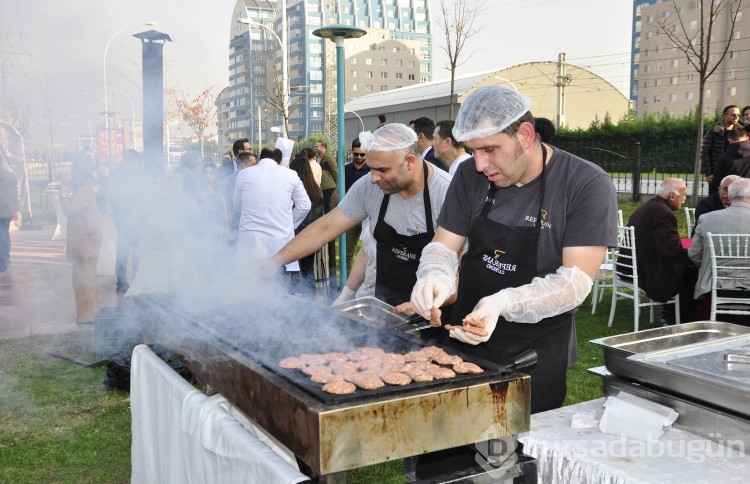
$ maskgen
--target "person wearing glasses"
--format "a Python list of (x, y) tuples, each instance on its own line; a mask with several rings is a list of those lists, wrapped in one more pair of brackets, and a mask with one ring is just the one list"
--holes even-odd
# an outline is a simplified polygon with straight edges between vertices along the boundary
[[(359, 138), (355, 138), (352, 142), (352, 153), (351, 151), (352, 162), (345, 166), (345, 188), (348, 193), (355, 182), (370, 172), (370, 168), (366, 163), (366, 153), (362, 148)], [(351, 270), (354, 254), (354, 250), (361, 233), (362, 225), (360, 224), (346, 231), (346, 248), (347, 266), (349, 272)]]
[(722, 120), (713, 127), (706, 131), (704, 135), (701, 151), (701, 159), (702, 165), (701, 170), (709, 187), (709, 195), (717, 191), (721, 179), (714, 176), (718, 160), (729, 144), (727, 135), (737, 124), (741, 123), (740, 118), (740, 108), (735, 105), (728, 105), (723, 109)]

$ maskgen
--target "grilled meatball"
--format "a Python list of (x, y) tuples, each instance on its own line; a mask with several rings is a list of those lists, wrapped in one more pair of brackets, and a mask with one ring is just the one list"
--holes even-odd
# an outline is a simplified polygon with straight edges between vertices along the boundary
[(452, 370), (448, 368), (437, 366), (433, 368), (428, 368), (426, 371), (436, 379), (441, 379), (452, 378), (456, 376), (456, 373)]
[(334, 375), (330, 373), (318, 373), (311, 375), (311, 381), (317, 383), (326, 384), (331, 383), (337, 381), (343, 381), (344, 377), (340, 375)]
[(348, 394), (352, 393), (356, 390), (356, 386), (348, 381), (342, 380), (338, 380), (326, 384), (321, 388), (325, 392), (333, 394)]
[(365, 390), (374, 390), (383, 387), (384, 383), (378, 375), (372, 372), (363, 372), (355, 375), (347, 376), (346, 380)]
[(483, 373), (484, 370), (476, 364), (468, 362), (462, 362), (453, 366), (453, 370), (457, 373), (462, 374), (474, 374)]
[(463, 361), (461, 357), (443, 352), (442, 354), (435, 355), (432, 359), (433, 362), (442, 365), (454, 365), (462, 362)]
[(289, 357), (282, 359), (279, 363), (279, 367), (287, 369), (301, 369), (306, 366), (304, 362), (300, 359), (296, 357)]
[(406, 385), (412, 382), (412, 378), (407, 375), (408, 374), (397, 372), (383, 372), (380, 376), (383, 381), (387, 384), (392, 385)]

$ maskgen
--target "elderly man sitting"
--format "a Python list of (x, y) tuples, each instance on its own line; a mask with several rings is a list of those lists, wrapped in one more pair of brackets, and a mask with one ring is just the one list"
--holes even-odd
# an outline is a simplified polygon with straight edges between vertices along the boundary
[[(728, 195), (731, 205), (725, 209), (704, 214), (698, 221), (692, 243), (688, 251), (688, 255), (695, 265), (700, 268), (698, 279), (694, 292), (696, 299), (703, 296), (711, 291), (711, 268), (707, 234), (750, 234), (750, 179), (741, 178), (736, 180), (729, 186)], [(750, 287), (750, 266), (747, 272), (747, 281), (743, 284), (742, 280), (730, 281), (723, 281), (724, 288), (731, 289), (738, 287)], [(726, 285), (731, 283), (731, 287)]]
[[(656, 190), (656, 196), (635, 209), (627, 223), (635, 228), (635, 235), (639, 285), (653, 301), (666, 302), (677, 294), (681, 294), (681, 322), (692, 320), (694, 309), (690, 269), (695, 270), (681, 243), (675, 211), (680, 210), (686, 198), (686, 182), (678, 178), (668, 178), (663, 180)], [(663, 306), (662, 323), (674, 324), (675, 317), (671, 310), (674, 306)]]

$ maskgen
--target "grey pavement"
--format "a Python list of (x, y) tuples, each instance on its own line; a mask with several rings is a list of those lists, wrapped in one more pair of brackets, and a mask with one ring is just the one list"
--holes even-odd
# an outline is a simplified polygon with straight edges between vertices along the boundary
[[(50, 335), (80, 332), (94, 332), (94, 327), (90, 325), (81, 325), (76, 322), (74, 300), (71, 275), (71, 266), (65, 259), (65, 241), (51, 241), (55, 225), (42, 225), (42, 230), (16, 230), (11, 232), (11, 263), (6, 272), (0, 273), (0, 339), (10, 339), (38, 335)], [(100, 307), (113, 307), (121, 305), (123, 297), (115, 292), (115, 277), (111, 276), (99, 276)]]

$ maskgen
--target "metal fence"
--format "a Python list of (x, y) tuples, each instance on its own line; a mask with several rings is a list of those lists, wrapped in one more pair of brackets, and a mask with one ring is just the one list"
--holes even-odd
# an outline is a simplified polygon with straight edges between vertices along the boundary
[[(599, 165), (609, 174), (618, 192), (632, 194), (636, 199), (639, 195), (653, 194), (657, 185), (666, 177), (677, 177), (685, 179), (688, 185), (688, 193), (692, 193), (695, 145), (695, 140), (687, 132), (685, 139), (675, 140), (650, 140), (644, 143), (627, 140), (603, 140), (555, 138), (553, 145)], [(30, 182), (45, 184), (51, 181), (66, 181), (70, 179), (72, 162), (64, 160), (51, 162), (27, 161), (27, 174)], [(170, 156), (166, 172), (170, 174), (179, 163), (179, 158)], [(706, 196), (708, 188), (705, 182), (701, 181), (699, 188), (699, 196)], [(103, 163), (99, 168), (101, 176), (107, 176), (110, 168)]]

